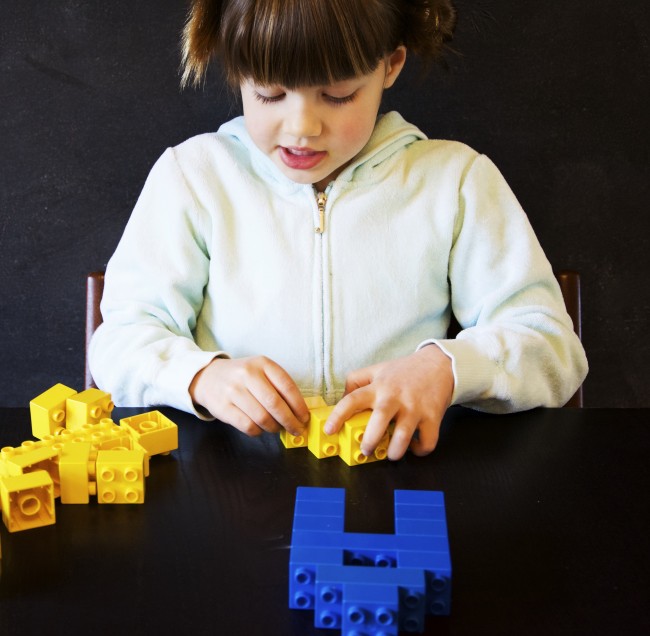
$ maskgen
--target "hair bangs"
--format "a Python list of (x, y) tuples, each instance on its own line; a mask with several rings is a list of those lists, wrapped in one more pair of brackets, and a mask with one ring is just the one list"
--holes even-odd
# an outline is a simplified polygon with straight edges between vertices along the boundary
[(395, 33), (395, 18), (385, 4), (371, 0), (273, 0), (256, 1), (235, 0), (230, 3), (223, 16), (220, 58), (228, 81), (234, 88), (246, 79), (261, 85), (280, 85), (291, 89), (301, 86), (327, 85), (372, 72), (385, 54), (389, 53), (400, 44), (399, 33)]

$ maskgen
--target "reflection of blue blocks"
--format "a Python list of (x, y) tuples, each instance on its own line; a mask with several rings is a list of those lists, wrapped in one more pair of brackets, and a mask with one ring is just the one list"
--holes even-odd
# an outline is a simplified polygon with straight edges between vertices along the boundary
[(316, 627), (340, 629), (347, 635), (355, 632), (376, 635), (396, 634), (399, 629), (411, 632), (423, 632), (425, 614), (449, 615), (451, 596), (451, 569), (443, 493), (431, 491), (395, 491), (395, 534), (345, 533), (344, 528), (344, 489), (311, 488), (301, 487), (297, 491), (290, 562), (289, 607), (296, 609), (314, 609)]

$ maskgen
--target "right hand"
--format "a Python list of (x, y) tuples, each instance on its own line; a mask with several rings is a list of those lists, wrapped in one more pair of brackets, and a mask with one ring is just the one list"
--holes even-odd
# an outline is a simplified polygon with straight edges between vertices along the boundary
[(247, 435), (254, 436), (266, 432), (277, 433), (283, 428), (293, 435), (302, 434), (310, 416), (309, 410), (295, 382), (278, 364), (263, 356), (235, 359), (215, 359), (195, 375), (189, 388), (191, 397), (196, 405), (206, 410), (214, 417), (233, 426)]

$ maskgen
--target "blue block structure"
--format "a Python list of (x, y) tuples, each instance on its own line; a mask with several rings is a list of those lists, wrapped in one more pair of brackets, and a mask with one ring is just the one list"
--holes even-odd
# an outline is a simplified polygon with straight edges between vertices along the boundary
[(394, 494), (395, 518), (395, 534), (348, 533), (344, 531), (345, 489), (298, 487), (296, 497), (289, 569), (289, 608), (314, 610), (316, 627), (342, 630), (342, 634), (397, 635), (398, 631), (423, 632), (425, 615), (449, 615), (451, 600), (451, 564), (443, 493), (438, 491), (396, 490)]

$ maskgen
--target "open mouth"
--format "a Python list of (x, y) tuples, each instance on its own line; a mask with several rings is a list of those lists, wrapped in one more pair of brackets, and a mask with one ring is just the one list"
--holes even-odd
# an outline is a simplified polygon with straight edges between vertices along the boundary
[(293, 169), (302, 170), (307, 170), (312, 168), (319, 164), (327, 155), (327, 151), (317, 151), (309, 148), (287, 147), (279, 146), (279, 153), (284, 164)]

